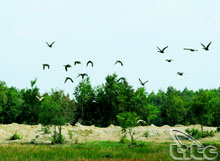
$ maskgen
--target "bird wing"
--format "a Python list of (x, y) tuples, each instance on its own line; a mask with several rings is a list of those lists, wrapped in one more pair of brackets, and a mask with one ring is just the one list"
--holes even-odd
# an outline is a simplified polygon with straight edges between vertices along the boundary
[(65, 67), (66, 72), (68, 69), (67, 70), (68, 66), (66, 65), (64, 65)]
[(50, 46), (52, 46), (55, 42), (55, 41), (51, 43)]
[(158, 47), (156, 48), (160, 51), (162, 50)]
[(184, 48), (184, 50), (191, 50), (188, 48)]
[(46, 43), (49, 47), (49, 43), (47, 42)]
[(46, 64), (46, 65), (48, 68), (49, 69), (50, 68), (49, 64)]
[(145, 84), (150, 80), (148, 80), (143, 83), (144, 84)]
[(212, 42), (210, 42), (207, 46), (208, 49), (209, 47), (210, 46)]
[(162, 51), (163, 51), (169, 47), (167, 46), (163, 48)]
[(41, 99), (37, 96), (35, 97), (39, 100)]
[(204, 47), (202, 48), (206, 48), (206, 46), (205, 45), (201, 43), (201, 45)]
[(143, 83), (139, 77), (139, 80), (142, 85)]

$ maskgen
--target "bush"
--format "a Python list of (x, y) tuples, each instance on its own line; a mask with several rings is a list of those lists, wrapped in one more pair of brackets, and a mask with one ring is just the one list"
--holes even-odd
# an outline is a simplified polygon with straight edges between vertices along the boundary
[(21, 140), (22, 138), (23, 137), (16, 133), (18, 132), (15, 132), (15, 133), (11, 138), (10, 136), (10, 140)]
[(145, 131), (143, 136), (147, 138), (149, 135), (149, 131)]
[(125, 137), (127, 136), (123, 135), (120, 140), (119, 142), (123, 144), (128, 144), (130, 141)]
[(220, 127), (217, 127), (217, 132), (220, 132)]
[(208, 137), (213, 137), (215, 133), (216, 132), (212, 130), (210, 131), (206, 130), (208, 131), (204, 131), (192, 128), (192, 129), (187, 128), (185, 131), (186, 132), (190, 135), (196, 139), (198, 139)]
[(70, 130), (68, 130), (68, 134), (70, 138), (71, 140), (73, 136), (73, 132)]
[(50, 128), (50, 126), (45, 126), (40, 129), (45, 133), (43, 134), (50, 134), (51, 133)]
[(53, 127), (55, 127), (54, 130), (54, 134), (53, 135), (51, 144), (62, 144), (66, 141), (65, 140), (61, 132), (61, 128), (63, 127), (59, 126), (58, 128), (59, 132), (56, 131), (56, 126)]

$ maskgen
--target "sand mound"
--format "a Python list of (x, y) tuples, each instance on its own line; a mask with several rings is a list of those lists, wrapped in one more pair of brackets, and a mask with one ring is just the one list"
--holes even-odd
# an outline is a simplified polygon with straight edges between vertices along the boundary
[[(62, 133), (66, 141), (70, 143), (79, 142), (94, 141), (98, 140), (119, 141), (123, 134), (121, 131), (121, 127), (117, 126), (111, 125), (106, 128), (95, 127), (94, 125), (90, 126), (85, 126), (79, 123), (76, 123), (75, 126), (68, 124), (62, 127)], [(50, 127), (51, 133), (45, 134), (42, 128), (44, 126), (40, 125), (26, 125), (14, 123), (6, 125), (0, 124), (0, 143), (23, 142), (30, 142), (34, 140), (37, 143), (49, 143), (51, 142), (50, 138), (52, 137), (52, 133), (55, 127)], [(135, 133), (134, 138), (137, 140), (149, 141), (162, 142), (167, 142), (172, 141), (170, 134), (170, 129), (175, 129), (180, 130), (184, 132), (186, 128), (196, 128), (200, 129), (202, 127), (199, 125), (189, 125), (191, 126), (176, 125), (175, 127), (171, 127), (167, 125), (161, 126), (163, 127), (158, 127), (153, 124), (149, 126), (138, 126), (133, 128)], [(15, 132), (22, 136), (21, 140), (10, 141), (9, 139)], [(220, 132), (211, 138), (205, 138), (205, 140), (210, 140), (214, 141), (216, 140), (220, 141)], [(204, 127), (204, 130), (216, 130), (216, 127)], [(150, 136), (146, 137), (145, 132), (148, 132)], [(129, 139), (129, 136), (126, 137)]]

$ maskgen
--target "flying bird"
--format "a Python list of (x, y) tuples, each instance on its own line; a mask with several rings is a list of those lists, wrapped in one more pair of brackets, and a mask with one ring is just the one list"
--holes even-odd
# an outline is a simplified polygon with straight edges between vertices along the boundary
[(169, 63), (173, 61), (172, 59), (166, 59), (167, 63), (168, 61)]
[(50, 69), (50, 65), (48, 64), (41, 64), (43, 65), (43, 69), (44, 71), (46, 66), (49, 70)]
[(137, 123), (147, 123), (143, 120), (138, 120)]
[(81, 64), (81, 62), (80, 61), (76, 61), (75, 60), (74, 65)]
[(118, 63), (121, 64), (122, 67), (123, 65), (122, 61), (118, 60), (117, 59), (114, 65)]
[(212, 42), (210, 42), (206, 47), (205, 45), (201, 43), (201, 45), (202, 45), (204, 50), (208, 51), (209, 50), (209, 46), (210, 46)]
[(118, 79), (118, 82), (122, 80), (125, 82), (126, 81), (125, 77), (122, 77)]
[(55, 42), (56, 41), (52, 42), (50, 45), (47, 41), (46, 43), (48, 46), (48, 47), (52, 48), (52, 47)]
[(42, 101), (44, 97), (39, 96), (41, 97), (36, 96), (36, 98), (40, 101)]
[(168, 46), (164, 47), (163, 49), (160, 49), (158, 46), (157, 49), (158, 47), (158, 52), (163, 53), (164, 53), (165, 49), (167, 49), (169, 47)]
[(139, 77), (140, 84), (143, 86), (149, 81), (150, 80), (148, 80), (144, 82), (143, 83)]
[(68, 68), (73, 67), (69, 64), (65, 65), (64, 66), (66, 71), (68, 71)]
[(66, 77), (65, 82), (63, 83), (66, 83), (69, 79), (73, 84), (73, 82), (72, 78), (68, 77)]
[(93, 68), (94, 65), (92, 61), (88, 61), (86, 65), (87, 67), (90, 63)]
[(88, 78), (88, 74), (84, 73), (80, 73), (82, 74), (77, 74), (79, 75), (75, 78), (77, 78), (81, 76), (83, 80), (86, 75)]
[(188, 48), (184, 48), (184, 50), (188, 50), (192, 52), (199, 51), (196, 49)]
[(176, 73), (180, 76), (183, 76), (184, 73), (182, 72), (178, 72)]

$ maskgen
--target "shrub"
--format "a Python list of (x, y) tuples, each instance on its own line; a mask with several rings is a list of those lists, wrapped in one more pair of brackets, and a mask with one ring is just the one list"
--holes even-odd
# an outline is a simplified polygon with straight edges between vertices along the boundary
[(43, 134), (50, 134), (51, 133), (50, 128), (50, 126), (45, 126), (40, 129), (45, 133)]
[(23, 137), (16, 133), (18, 132), (15, 132), (15, 133), (11, 138), (10, 136), (10, 140), (21, 140), (22, 138)]
[(145, 131), (143, 135), (143, 136), (147, 138), (149, 135), (149, 131)]
[(220, 132), (220, 127), (217, 127), (217, 132)]
[(125, 137), (127, 136), (123, 135), (120, 140), (119, 142), (123, 144), (125, 144), (129, 143), (129, 140)]
[(68, 130), (68, 134), (70, 138), (71, 140), (73, 136), (73, 132), (70, 130)]
[(61, 128), (63, 127), (59, 126), (58, 128), (59, 132), (57, 134), (56, 127), (55, 125), (54, 128), (55, 126), (54, 131), (54, 133), (52, 137), (52, 141), (51, 144), (62, 144), (66, 141), (65, 140), (61, 132)]
[(192, 129), (187, 128), (185, 131), (186, 132), (190, 135), (196, 139), (198, 139), (208, 137), (213, 137), (215, 133), (215, 131), (211, 130), (212, 131), (205, 130), (207, 131), (204, 131), (192, 128)]
[(117, 118), (122, 129), (122, 131), (124, 134), (125, 136), (128, 130), (128, 134), (130, 135), (131, 140), (131, 144), (135, 143), (134, 142), (134, 138), (135, 132), (133, 132), (133, 126), (134, 128), (137, 124), (137, 121), (139, 118), (136, 113), (126, 112), (122, 112), (124, 113), (119, 113), (117, 116)]

